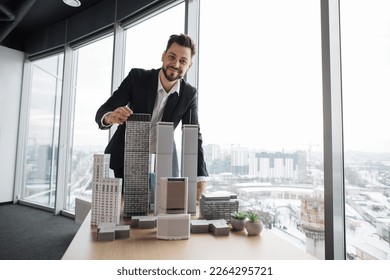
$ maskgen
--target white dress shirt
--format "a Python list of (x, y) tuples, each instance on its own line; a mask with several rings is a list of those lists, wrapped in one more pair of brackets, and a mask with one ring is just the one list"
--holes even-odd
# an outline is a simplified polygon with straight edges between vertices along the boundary
[(178, 94), (179, 96), (180, 88), (180, 80), (178, 80), (175, 84), (170, 90), (169, 92), (166, 92), (162, 85), (160, 77), (161, 73), (162, 70), (160, 70), (157, 93), (151, 120), (150, 137), (150, 153), (156, 153), (156, 149), (157, 133), (156, 127), (157, 123), (161, 121), (166, 103), (168, 98), (170, 94)]

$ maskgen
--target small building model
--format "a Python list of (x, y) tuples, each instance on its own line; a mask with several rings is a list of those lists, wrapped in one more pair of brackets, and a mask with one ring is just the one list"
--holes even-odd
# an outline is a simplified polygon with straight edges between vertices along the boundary
[(220, 220), (194, 220), (190, 221), (191, 233), (202, 233), (213, 232), (215, 236), (228, 236), (230, 232), (230, 228), (226, 220), (222, 219), (218, 219)]
[(230, 193), (207, 193), (202, 195), (200, 202), (200, 215), (204, 218), (208, 220), (214, 220), (223, 219), (230, 223), (231, 214), (238, 211), (239, 203), (238, 199), (236, 194)]
[(76, 197), (75, 200), (75, 223), (81, 225), (89, 213), (91, 209), (91, 201), (86, 200), (81, 197)]
[(188, 179), (180, 177), (163, 177), (159, 179), (159, 196), (155, 199), (158, 199), (158, 206), (159, 208), (158, 213), (163, 214), (187, 214), (188, 209), (187, 205), (188, 201)]
[(129, 224), (133, 227), (136, 227), (142, 229), (148, 229), (157, 227), (157, 217), (155, 216), (133, 216), (131, 219), (131, 223)]
[(130, 225), (117, 225), (114, 223), (100, 223), (97, 229), (97, 240), (100, 241), (112, 241), (116, 239), (124, 238), (128, 238), (130, 235)]
[(169, 214), (167, 215), (161, 215), (157, 216), (157, 239), (174, 240), (189, 239), (190, 235), (190, 224), (191, 214)]

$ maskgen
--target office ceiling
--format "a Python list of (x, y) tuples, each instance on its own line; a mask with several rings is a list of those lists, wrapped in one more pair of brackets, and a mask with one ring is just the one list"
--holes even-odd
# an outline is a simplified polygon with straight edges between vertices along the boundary
[(79, 7), (71, 7), (67, 5), (61, 0), (0, 0), (0, 43), (13, 32), (15, 33), (24, 34), (38, 30), (46, 26), (49, 26), (65, 19), (88, 8), (103, 0), (80, 0), (81, 4)]

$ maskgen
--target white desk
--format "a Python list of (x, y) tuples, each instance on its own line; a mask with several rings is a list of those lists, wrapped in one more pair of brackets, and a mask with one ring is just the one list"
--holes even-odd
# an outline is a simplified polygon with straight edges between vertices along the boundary
[(120, 239), (105, 242), (101, 241), (97, 241), (96, 231), (96, 227), (91, 227), (90, 222), (90, 217), (91, 213), (89, 213), (64, 255), (62, 259), (67, 260), (122, 260), (126, 259), (149, 260), (189, 260), (193, 259), (200, 260), (254, 260), (258, 259), (273, 260), (295, 260), (316, 259), (309, 254), (302, 251), (270, 231), (264, 229), (260, 236), (247, 236), (246, 231), (236, 232), (231, 231), (229, 236), (215, 236), (211, 233), (192, 234), (188, 240), (178, 240), (172, 241), (156, 239), (156, 229), (145, 229), (131, 228), (130, 234), (130, 238)]

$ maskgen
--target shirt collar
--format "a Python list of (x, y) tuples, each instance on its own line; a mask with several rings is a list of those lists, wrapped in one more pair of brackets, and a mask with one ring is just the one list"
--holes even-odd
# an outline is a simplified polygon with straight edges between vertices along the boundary
[(168, 93), (167, 93), (163, 87), (161, 82), (160, 77), (162, 71), (161, 69), (159, 74), (158, 81), (158, 92), (162, 92), (167, 94), (168, 95), (169, 95), (176, 92), (179, 96), (180, 89), (181, 79), (177, 80), (175, 84)]

